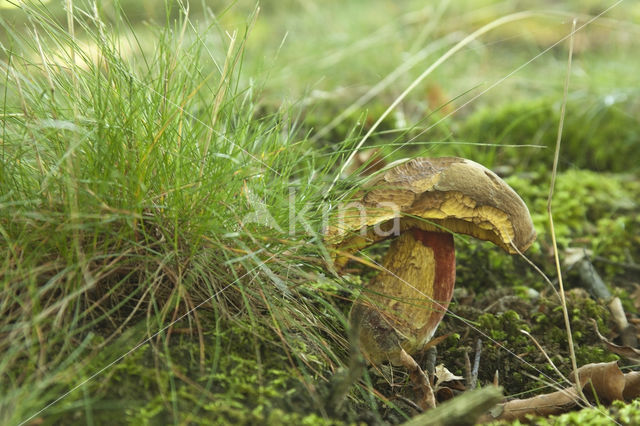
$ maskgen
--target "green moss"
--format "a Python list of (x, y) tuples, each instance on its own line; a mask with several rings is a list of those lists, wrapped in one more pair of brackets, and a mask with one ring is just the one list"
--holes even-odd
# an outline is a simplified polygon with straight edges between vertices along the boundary
[[(438, 346), (439, 356), (453, 373), (465, 375), (465, 351), (472, 357), (477, 338), (483, 341), (479, 376), (480, 383), (492, 383), (494, 373), (498, 370), (501, 384), (510, 395), (526, 392), (539, 392), (539, 388), (550, 381), (557, 379), (557, 375), (541, 351), (523, 331), (530, 333), (539, 343), (566, 377), (572, 370), (562, 309), (556, 297), (531, 299), (526, 295), (516, 297), (507, 289), (484, 292), (473, 298), (473, 306), (453, 305), (452, 309), (455, 315), (465, 319), (465, 324), (447, 317), (439, 329), (440, 334), (457, 333), (457, 338), (449, 337)], [(616, 360), (617, 356), (606, 350), (595, 335), (591, 321), (595, 318), (601, 332), (607, 336), (610, 315), (607, 307), (590, 298), (584, 291), (569, 291), (566, 296), (574, 340), (578, 365)], [(501, 300), (511, 308), (503, 309)], [(539, 382), (531, 377), (539, 377)]]
[[(342, 424), (341, 420), (330, 420), (319, 413), (308, 391), (304, 389), (298, 372), (291, 365), (285, 351), (275, 349), (277, 344), (264, 342), (277, 342), (277, 336), (265, 329), (250, 331), (233, 323), (224, 323), (224, 331), (205, 333), (205, 365), (201, 371), (199, 364), (200, 347), (197, 340), (189, 336), (173, 336), (169, 346), (156, 350), (150, 342), (130, 353), (108, 371), (109, 380), (88, 382), (94, 400), (88, 409), (93, 419), (99, 423), (120, 424), (164, 424), (171, 418), (180, 423), (211, 425), (222, 424), (314, 424), (327, 425)], [(64, 410), (46, 420), (57, 422), (71, 420), (86, 419), (87, 411), (85, 407), (79, 408), (74, 398), (80, 398), (81, 394), (71, 394)], [(109, 362), (125, 347), (131, 347), (130, 336), (126, 336), (110, 344), (93, 362), (96, 371)], [(118, 401), (119, 410), (126, 415), (119, 419), (113, 419), (111, 401)], [(220, 350), (220, 356), (216, 356), (216, 345)], [(294, 348), (299, 352), (310, 349)]]
[[(544, 285), (535, 271), (520, 257), (509, 255), (491, 243), (474, 240), (466, 240), (456, 244), (456, 277), (457, 286), (480, 293), (486, 292), (487, 289), (503, 287), (517, 287), (542, 289)], [(536, 250), (532, 249), (527, 252), (528, 256), (535, 255)], [(538, 250), (541, 246), (535, 246)]]
[(480, 324), (479, 329), (488, 334), (491, 340), (485, 342), (482, 355), (482, 361), (485, 380), (491, 379), (494, 372), (498, 371), (500, 375), (500, 383), (512, 390), (525, 390), (535, 383), (523, 373), (530, 370), (527, 366), (517, 361), (511, 354), (526, 354), (535, 353), (536, 349), (531, 341), (522, 331), (531, 332), (530, 326), (514, 310), (509, 310), (501, 314), (483, 314), (477, 319)]
[(516, 345), (520, 346), (527, 343), (527, 339), (522, 336), (520, 329), (530, 333), (530, 328), (526, 322), (525, 323), (515, 311), (510, 310), (500, 315), (486, 314), (482, 314), (478, 319), (479, 324), (481, 329), (488, 330), (492, 339), (502, 341), (509, 341), (508, 346)]
[[(604, 362), (618, 360), (617, 356), (605, 350), (600, 344), (599, 340), (595, 334), (591, 320), (595, 319), (601, 333), (606, 335), (609, 331), (608, 322), (609, 324), (610, 313), (607, 307), (599, 302), (592, 299), (583, 291), (572, 291), (567, 293), (567, 303), (571, 326), (575, 345), (577, 364), (582, 365), (594, 362)], [(565, 372), (569, 372), (571, 367), (569, 362), (567, 340), (562, 309), (555, 297), (542, 301), (536, 312), (532, 316), (533, 324), (533, 334), (538, 337), (541, 343), (550, 354), (557, 354), (560, 361), (558, 367)]]
[[(533, 100), (526, 100), (505, 104), (499, 107), (491, 106), (477, 111), (463, 124), (457, 136), (463, 140), (497, 144), (493, 147), (474, 147), (474, 154), (490, 166), (494, 164), (510, 164), (517, 165), (518, 169), (540, 171), (552, 163), (559, 117), (559, 100), (552, 98), (538, 98)], [(564, 126), (562, 152), (562, 161), (576, 167), (601, 171), (624, 172), (637, 169), (639, 164), (636, 145), (639, 135), (638, 113), (629, 113), (639, 108), (632, 100), (611, 104), (610, 98), (584, 95), (569, 101)], [(500, 149), (501, 144), (529, 144), (546, 146), (546, 149), (524, 147), (517, 150)]]
[[(640, 206), (637, 202), (640, 197), (640, 184), (634, 176), (597, 173), (592, 171), (571, 169), (558, 174), (552, 206), (556, 239), (561, 250), (571, 247), (590, 249), (594, 256), (603, 257), (612, 263), (597, 266), (607, 282), (614, 282), (614, 277), (625, 272), (615, 263), (625, 263), (629, 257), (634, 258), (640, 255)], [(548, 171), (542, 174), (534, 173), (528, 177), (520, 176), (512, 176), (506, 180), (521, 196), (528, 205), (538, 236), (530, 255), (550, 251), (551, 243), (547, 212), (548, 184)]]

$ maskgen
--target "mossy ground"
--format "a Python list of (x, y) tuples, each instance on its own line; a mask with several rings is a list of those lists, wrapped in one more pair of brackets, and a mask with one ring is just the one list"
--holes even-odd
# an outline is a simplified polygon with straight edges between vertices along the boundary
[[(290, 219), (290, 188), (296, 188), (298, 208), (311, 202), (310, 214), (319, 212), (327, 197), (321, 193), (358, 141), (404, 89), (464, 33), (513, 12), (539, 8), (538, 2), (514, 7), (493, 0), (424, 6), (424, 2), (267, 2), (256, 20), (251, 1), (212, 10), (195, 1), (186, 20), (186, 10), (150, 1), (76, 4), (79, 44), (69, 41), (65, 10), (58, 4), (3, 10), (1, 44), (3, 109), (0, 226), (3, 254), (0, 340), (6, 350), (0, 360), (0, 419), (15, 423), (32, 415), (38, 424), (299, 424), (400, 423), (415, 413), (406, 370), (389, 368), (381, 378), (351, 358), (346, 319), (354, 296), (373, 271), (355, 263), (345, 277), (330, 274), (321, 240), (311, 233), (292, 237), (260, 223), (241, 224), (254, 193), (282, 226)], [(479, 40), (437, 70), (386, 117), (364, 146), (377, 147), (391, 160), (414, 155), (468, 157), (500, 172), (531, 209), (539, 239), (526, 255), (551, 278), (555, 277), (546, 209), (567, 52), (563, 43), (489, 91), (480, 92), (567, 34), (566, 14), (595, 14), (610, 5), (596, 0), (549, 7), (548, 14), (503, 27)], [(561, 254), (583, 248), (611, 290), (620, 296), (629, 316), (636, 318), (637, 261), (640, 257), (640, 134), (637, 77), (638, 5), (626, 2), (582, 34), (576, 57), (552, 209)], [(492, 383), (495, 371), (510, 397), (549, 391), (548, 383), (560, 380), (523, 330), (535, 337), (565, 376), (570, 370), (565, 329), (557, 297), (545, 281), (524, 259), (507, 255), (490, 245), (457, 237), (457, 289), (453, 303), (437, 333), (450, 336), (438, 345), (438, 362), (461, 376), (479, 338), (483, 343), (478, 383)], [(605, 335), (616, 336), (606, 307), (586, 294), (570, 266), (564, 272), (578, 364), (616, 359), (593, 337), (591, 318)], [(330, 127), (326, 127), (400, 65), (416, 62)], [(638, 423), (638, 401), (609, 407), (610, 415), (624, 423)], [(598, 411), (583, 411), (552, 420), (558, 424), (591, 423), (604, 418)], [(93, 69), (76, 66), (66, 54), (72, 50), (84, 58), (102, 58)], [(339, 410), (331, 406), (342, 384), (350, 383)], [(347, 193), (340, 181), (328, 200), (336, 203)], [(248, 35), (245, 41), (230, 36), (238, 27)]]

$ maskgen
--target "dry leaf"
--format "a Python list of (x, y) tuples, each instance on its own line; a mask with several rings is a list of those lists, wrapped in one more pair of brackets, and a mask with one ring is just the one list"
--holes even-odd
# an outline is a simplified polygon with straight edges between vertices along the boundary
[(516, 399), (497, 406), (491, 411), (491, 415), (484, 419), (480, 419), (482, 423), (494, 420), (500, 420), (511, 421), (519, 419), (523, 420), (526, 416), (531, 414), (541, 416), (546, 416), (564, 413), (575, 407), (578, 401), (577, 395), (574, 388), (571, 388), (555, 392), (526, 399)]
[(439, 364), (439, 365), (435, 367), (436, 385), (437, 386), (445, 382), (453, 381), (458, 380), (463, 380), (463, 377), (455, 375), (448, 370), (443, 364)]
[(623, 394), (625, 400), (630, 401), (640, 396), (640, 372), (633, 372), (625, 374), (625, 386)]
[(608, 305), (617, 328), (620, 334), (623, 345), (631, 347), (636, 347), (638, 343), (636, 327), (628, 322), (622, 303), (619, 297), (614, 297), (609, 303)]
[(423, 351), (425, 351), (430, 348), (436, 346), (449, 337), (454, 333), (447, 333), (440, 336), (436, 337), (432, 339), (424, 346)]
[(598, 363), (588, 364), (578, 369), (578, 373), (583, 390), (586, 396), (594, 396), (601, 403), (609, 403), (615, 400), (623, 400), (623, 393), (625, 386), (625, 380), (624, 375), (619, 368), (616, 361), (606, 363)]
[(462, 384), (463, 377), (455, 375), (448, 370), (443, 364), (439, 364), (435, 369), (434, 375), (436, 379), (435, 384), (435, 391), (436, 399), (439, 403), (453, 398), (455, 394), (465, 390), (466, 389), (463, 383)]
[(592, 323), (593, 323), (596, 334), (603, 344), (604, 343), (606, 345), (608, 350), (614, 353), (622, 356), (636, 362), (640, 362), (640, 350), (629, 346), (623, 346), (617, 345), (611, 342), (603, 336), (601, 334), (598, 329), (596, 321), (592, 319)]
[[(578, 369), (580, 383), (586, 396), (597, 397), (598, 401), (609, 403), (615, 400), (630, 400), (640, 395), (640, 373), (635, 372), (623, 374), (615, 361), (607, 363), (588, 364)], [(555, 392), (526, 399), (517, 399), (506, 402), (494, 408), (489, 415), (483, 416), (482, 422), (501, 420), (511, 421), (516, 420), (524, 420), (527, 415), (533, 415), (544, 416), (562, 414), (578, 406), (579, 398), (575, 388), (571, 387)]]
[(455, 396), (454, 390), (448, 387), (444, 386), (445, 387), (440, 387), (436, 390), (435, 391), (435, 397), (438, 404), (443, 403), (441, 402), (447, 401), (454, 398)]

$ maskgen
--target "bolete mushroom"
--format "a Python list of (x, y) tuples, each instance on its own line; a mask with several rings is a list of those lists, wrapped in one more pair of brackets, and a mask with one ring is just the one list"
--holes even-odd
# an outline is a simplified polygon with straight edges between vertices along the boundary
[(360, 348), (369, 362), (379, 364), (386, 361), (407, 367), (413, 380), (424, 390), (426, 406), (434, 404), (428, 380), (411, 355), (420, 352), (432, 338), (450, 303), (455, 281), (455, 254), (453, 234), (464, 234), (492, 242), (512, 254), (525, 251), (535, 239), (535, 231), (526, 205), (513, 189), (494, 173), (480, 164), (462, 158), (445, 157), (441, 158), (417, 158), (388, 169), (372, 179), (340, 212), (339, 217), (326, 231), (325, 240), (333, 250), (336, 265), (341, 266), (357, 251), (384, 239), (394, 237), (381, 265), (383, 269), (366, 286), (366, 292), (354, 302), (350, 315), (351, 323), (358, 328)]

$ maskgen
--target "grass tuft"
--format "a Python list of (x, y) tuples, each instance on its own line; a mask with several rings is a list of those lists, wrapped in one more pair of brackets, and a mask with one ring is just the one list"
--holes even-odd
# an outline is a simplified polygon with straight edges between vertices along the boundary
[[(310, 402), (321, 408), (317, 387), (342, 361), (344, 310), (332, 302), (337, 287), (321, 290), (322, 249), (319, 219), (302, 206), (318, 207), (326, 165), (318, 163), (290, 108), (266, 112), (260, 109), (261, 83), (243, 80), (241, 74), (245, 44), (258, 12), (257, 8), (232, 34), (220, 30), (215, 20), (191, 21), (186, 5), (178, 8), (176, 18), (168, 5), (166, 26), (150, 28), (156, 46), (149, 50), (148, 39), (138, 38), (125, 14), (117, 8), (107, 15), (95, 2), (72, 9), (75, 37), (44, 7), (24, 5), (21, 10), (30, 29), (22, 33), (3, 20), (10, 41), (3, 51), (4, 108), (0, 208), (0, 230), (7, 255), (2, 265), (2, 302), (0, 306), (3, 396), (0, 402), (3, 423), (15, 423), (44, 417), (51, 421), (81, 414), (89, 423), (95, 404), (86, 398), (113, 374), (110, 367), (121, 360), (146, 362), (168, 371), (139, 385), (156, 390), (164, 403), (146, 415), (152, 417), (168, 411), (179, 417), (179, 379), (210, 396), (220, 384), (210, 377), (221, 368), (234, 374), (220, 336), (232, 323), (249, 338), (248, 358), (253, 360), (259, 385), (273, 382), (271, 361), (261, 356), (264, 346), (281, 345), (286, 356), (277, 362), (281, 371), (301, 382)], [(185, 364), (173, 354), (183, 332), (197, 340), (197, 371), (178, 372)], [(217, 41), (205, 43), (201, 34), (217, 34)], [(123, 343), (122, 336), (134, 328), (140, 332)], [(298, 210), (289, 209), (290, 199)]]

